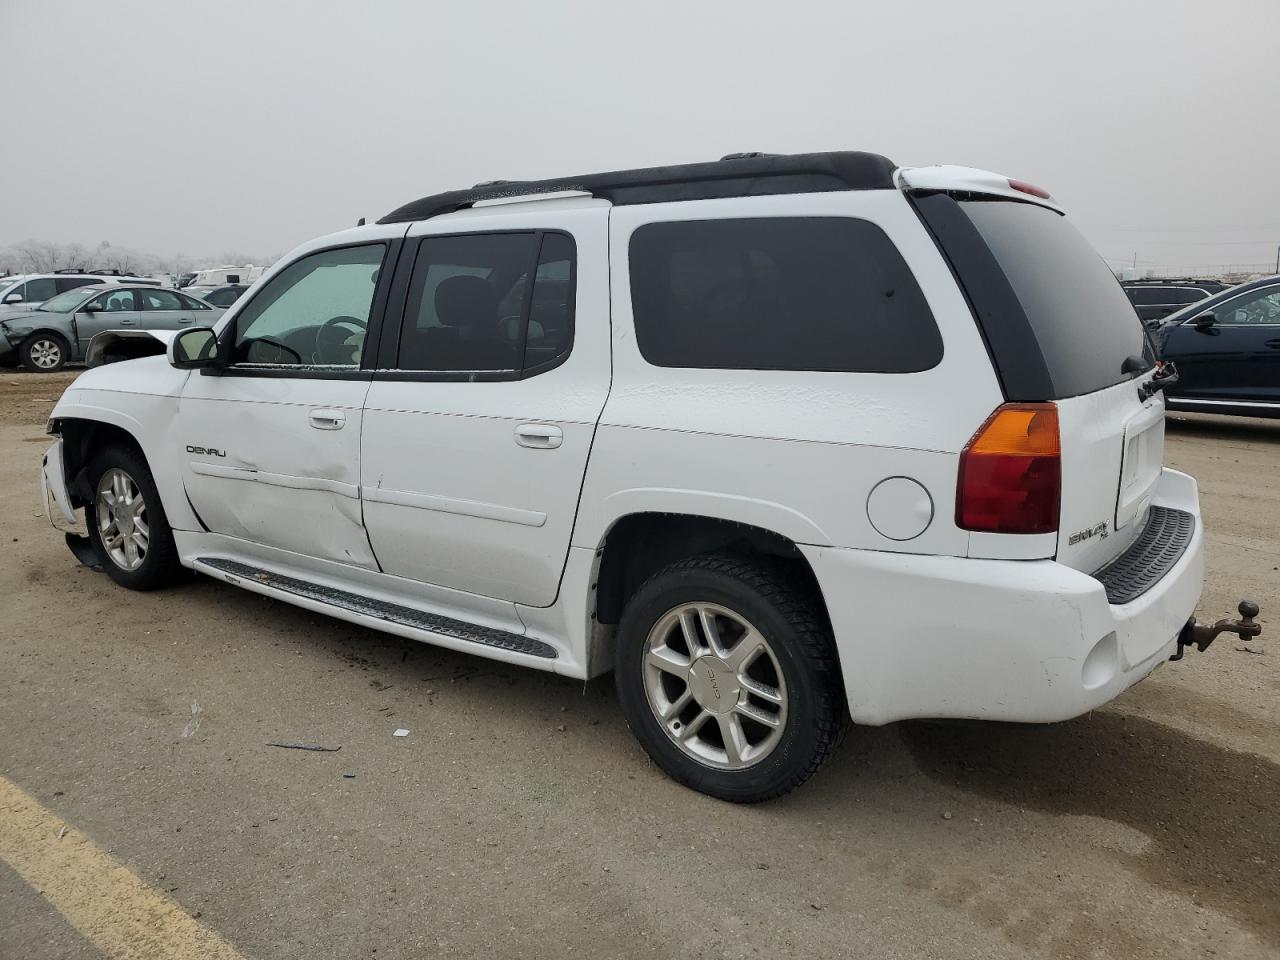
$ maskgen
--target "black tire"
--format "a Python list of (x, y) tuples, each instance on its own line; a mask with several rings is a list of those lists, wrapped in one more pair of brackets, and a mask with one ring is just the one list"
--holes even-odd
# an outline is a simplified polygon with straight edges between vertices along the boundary
[[(839, 666), (825, 613), (815, 592), (784, 563), (735, 555), (705, 555), (676, 562), (648, 579), (629, 600), (622, 616), (617, 641), (615, 684), (626, 723), (649, 755), (669, 776), (688, 787), (730, 802), (753, 803), (782, 796), (808, 780), (834, 752), (848, 727), (848, 713)], [(779, 666), (787, 689), (787, 713), (780, 739), (772, 751), (750, 766), (728, 771), (700, 761), (676, 745), (656, 716), (645, 690), (644, 663), (648, 635), (661, 618), (684, 603), (713, 603), (742, 616), (765, 637)]]
[[(84, 510), (89, 537), (105, 571), (116, 583), (133, 590), (146, 591), (170, 585), (184, 578), (187, 572), (180, 562), (174, 538), (150, 470), (140, 452), (127, 446), (110, 446), (99, 451), (92, 458), (86, 471), (90, 491), (95, 495)], [(146, 522), (149, 529), (149, 541), (139, 566), (131, 570), (123, 568), (104, 546), (97, 514), (96, 492), (103, 476), (111, 469), (121, 469), (133, 482), (144, 501)]]
[(22, 364), (27, 371), (38, 373), (49, 373), (62, 369), (70, 359), (70, 346), (62, 336), (54, 333), (38, 332), (28, 337), (21, 345), (19, 351)]

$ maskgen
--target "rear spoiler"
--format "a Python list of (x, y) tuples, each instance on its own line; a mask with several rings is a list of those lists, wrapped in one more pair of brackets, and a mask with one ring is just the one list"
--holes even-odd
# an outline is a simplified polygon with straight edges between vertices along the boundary
[(93, 337), (86, 352), (85, 361), (87, 367), (94, 367), (110, 363), (150, 356), (166, 354), (169, 344), (179, 331), (175, 330), (107, 330)]
[(937, 166), (899, 168), (895, 173), (895, 180), (900, 189), (910, 192), (987, 195), (1039, 205), (1065, 215), (1064, 209), (1045, 191), (1019, 180), (981, 169), (949, 165)]

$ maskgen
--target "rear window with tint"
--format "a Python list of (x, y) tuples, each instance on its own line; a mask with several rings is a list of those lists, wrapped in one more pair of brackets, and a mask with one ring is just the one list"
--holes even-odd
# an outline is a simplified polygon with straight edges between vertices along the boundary
[(1027, 203), (997, 200), (965, 200), (959, 205), (980, 232), (1009, 282), (1027, 318), (1044, 357), (1056, 399), (1098, 391), (1130, 377), (1122, 368), (1127, 356), (1150, 357), (1142, 325), (1122, 287), (1097, 253), (1063, 216), (1047, 208)]
[(631, 288), (638, 346), (646, 361), (658, 366), (733, 369), (903, 373), (927, 370), (942, 360), (943, 342), (926, 300), (903, 259), (886, 234), (875, 223), (849, 218), (806, 217), (684, 221), (646, 224), (635, 231), (630, 242)]
[(1126, 291), (1131, 302), (1137, 305), (1166, 305), (1181, 302), (1177, 291), (1164, 287), (1131, 287)]

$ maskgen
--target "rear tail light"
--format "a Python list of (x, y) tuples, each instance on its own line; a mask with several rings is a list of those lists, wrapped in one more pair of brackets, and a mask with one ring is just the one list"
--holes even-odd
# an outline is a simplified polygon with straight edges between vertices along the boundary
[(963, 449), (960, 459), (956, 511), (957, 526), (974, 531), (1027, 534), (1052, 532), (1058, 529), (1061, 478), (1058, 412), (1053, 403), (1010, 404), (999, 407)]

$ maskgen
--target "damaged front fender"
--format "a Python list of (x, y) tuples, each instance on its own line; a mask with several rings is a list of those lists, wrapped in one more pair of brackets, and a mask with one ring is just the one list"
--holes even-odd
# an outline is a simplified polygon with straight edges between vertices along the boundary
[(165, 354), (169, 344), (179, 331), (175, 330), (107, 330), (93, 337), (86, 352), (85, 360), (86, 366), (91, 367), (138, 358)]

